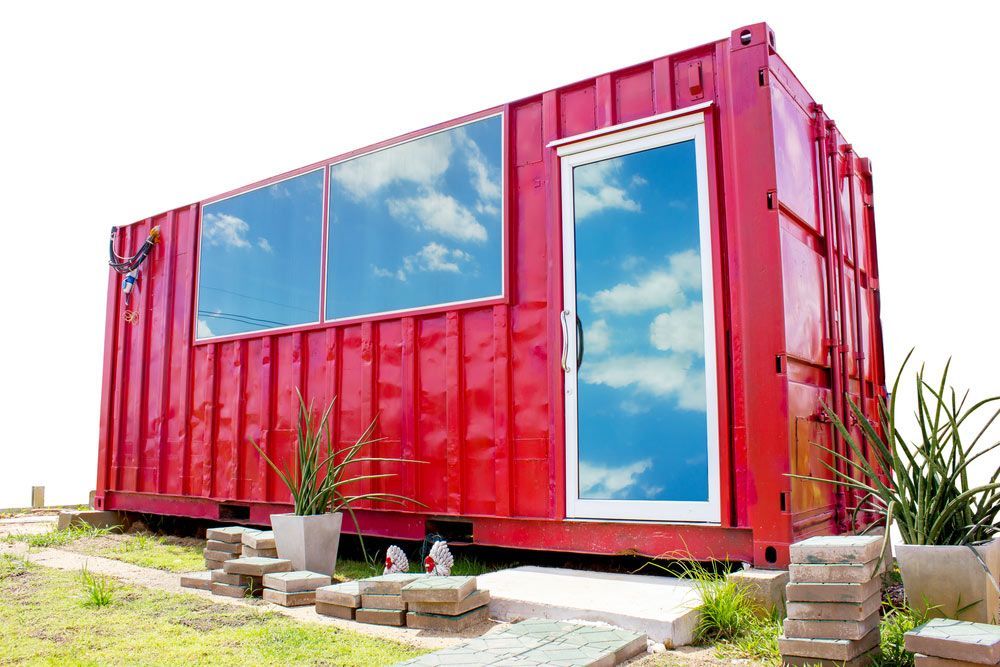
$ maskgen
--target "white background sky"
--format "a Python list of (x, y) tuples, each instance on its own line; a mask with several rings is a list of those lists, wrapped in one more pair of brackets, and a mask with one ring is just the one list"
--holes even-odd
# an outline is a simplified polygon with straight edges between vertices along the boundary
[[(765, 19), (776, 32), (778, 50), (862, 154), (873, 159), (885, 337), (890, 375), (911, 345), (934, 369), (954, 354), (954, 381), (979, 396), (1000, 392), (1000, 359), (997, 354), (1000, 227), (997, 115), (1000, 13), (988, 3), (902, 4), (867, 2), (814, 3), (520, 2), (389, 3), (229, 2), (23, 2), (0, 7), (0, 280), (5, 358), (0, 368), (0, 507), (28, 504), (33, 484), (45, 484), (49, 503), (84, 502), (95, 480), (109, 229), (281, 172), (417, 128), (730, 35), (731, 29)], [(995, 457), (980, 468), (980, 474), (996, 469)]]

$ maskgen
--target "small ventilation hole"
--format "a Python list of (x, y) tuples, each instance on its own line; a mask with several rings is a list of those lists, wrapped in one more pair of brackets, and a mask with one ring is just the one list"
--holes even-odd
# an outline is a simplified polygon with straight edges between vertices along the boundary
[(740, 40), (741, 44), (745, 46), (750, 44), (752, 40), (752, 32), (748, 29), (744, 29), (740, 34)]
[(777, 559), (777, 552), (774, 546), (769, 546), (765, 548), (764, 556), (767, 563), (772, 564), (776, 563)]

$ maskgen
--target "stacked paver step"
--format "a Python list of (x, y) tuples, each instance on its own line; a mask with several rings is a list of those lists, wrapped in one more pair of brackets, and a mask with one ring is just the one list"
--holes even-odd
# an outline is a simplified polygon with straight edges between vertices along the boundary
[(256, 557), (277, 558), (278, 554), (274, 537), (273, 531), (266, 531), (248, 530), (243, 533), (242, 540), (242, 557)]
[(980, 667), (988, 665), (1000, 665), (1000, 626), (947, 619), (933, 619), (905, 634), (905, 648), (915, 654), (916, 667)]
[(206, 569), (211, 570), (221, 569), (224, 562), (234, 558), (239, 558), (242, 554), (244, 534), (259, 532), (255, 529), (237, 526), (210, 527), (206, 533), (207, 540), (204, 554)]
[(246, 558), (242, 557), (225, 561), (222, 569), (213, 571), (212, 576), (211, 593), (231, 597), (263, 596), (264, 584), (263, 580), (266, 575), (275, 573), (288, 572), (292, 570), (291, 562), (286, 559), (251, 557)]
[(347, 620), (354, 620), (356, 611), (361, 605), (361, 594), (358, 580), (325, 586), (315, 589), (315, 610), (319, 614)]
[(316, 600), (316, 592), (318, 588), (331, 585), (331, 576), (305, 571), (289, 571), (264, 574), (263, 579), (263, 600), (287, 607), (313, 605)]
[(881, 574), (884, 570), (886, 559), (880, 559), (883, 536), (822, 536), (808, 539), (790, 546), (789, 583), (786, 587), (787, 617), (784, 623), (784, 635), (778, 639), (784, 665), (845, 665), (849, 667), (868, 665), (876, 657), (879, 645), (879, 630), (881, 591)]
[(488, 620), (489, 590), (477, 590), (477, 579), (471, 576), (430, 576), (417, 579), (403, 586), (401, 590), (402, 600), (406, 608), (406, 625), (413, 628), (457, 632)]
[(522, 665), (526, 667), (539, 665), (571, 665), (575, 667), (609, 667), (625, 662), (646, 650), (646, 635), (602, 625), (585, 625), (540, 619), (528, 619), (431, 654), (424, 655), (400, 664), (409, 667), (434, 667), (450, 665)]
[(392, 573), (358, 581), (361, 598), (361, 606), (355, 610), (355, 621), (380, 625), (401, 626), (406, 625), (406, 604), (402, 597), (402, 587), (427, 575), (416, 573)]

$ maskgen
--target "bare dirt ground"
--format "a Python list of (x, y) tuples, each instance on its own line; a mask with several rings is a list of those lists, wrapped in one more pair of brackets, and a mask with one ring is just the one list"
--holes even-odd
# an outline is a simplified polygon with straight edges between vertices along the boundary
[[(117, 535), (110, 535), (85, 539), (93, 544), (72, 544), (59, 548), (29, 549), (26, 544), (19, 542), (10, 543), (0, 542), (0, 552), (19, 555), (39, 565), (69, 571), (77, 571), (86, 566), (90, 572), (109, 576), (129, 584), (181, 594), (197, 595), (216, 603), (264, 608), (304, 622), (327, 624), (378, 638), (397, 641), (428, 649), (440, 649), (459, 642), (464, 639), (478, 636), (504, 624), (492, 621), (457, 634), (362, 624), (318, 615), (312, 607), (287, 608), (269, 604), (257, 599), (238, 599), (212, 595), (206, 591), (182, 588), (178, 574), (89, 555), (82, 553), (88, 546), (104, 544), (113, 545), (126, 537)], [(751, 661), (718, 659), (711, 647), (683, 647), (679, 649), (646, 654), (628, 662), (629, 667), (718, 667), (722, 665), (753, 665)], [(47, 532), (53, 528), (56, 516), (34, 514), (0, 520), (0, 538), (22, 534)], [(175, 538), (181, 542), (187, 538)]]

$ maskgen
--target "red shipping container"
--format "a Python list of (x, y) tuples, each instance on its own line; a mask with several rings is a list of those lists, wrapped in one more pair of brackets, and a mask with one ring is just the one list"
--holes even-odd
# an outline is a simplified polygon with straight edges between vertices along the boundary
[(845, 450), (822, 412), (824, 403), (846, 415), (845, 392), (871, 416), (885, 391), (871, 171), (775, 51), (773, 33), (765, 23), (737, 29), (728, 38), (434, 126), (137, 222), (119, 232), (118, 253), (135, 253), (154, 226), (162, 232), (126, 305), (117, 272), (109, 276), (96, 506), (100, 508), (266, 524), (271, 513), (289, 511), (289, 495), (250, 444), (251, 439), (282, 462), (293, 452), (297, 388), (319, 407), (338, 397), (330, 421), (336, 443), (350, 444), (377, 415), (380, 435), (372, 454), (422, 461), (419, 465), (370, 462), (357, 472), (397, 474), (360, 484), (353, 492), (395, 492), (419, 500), (404, 507), (364, 502), (357, 514), (365, 534), (420, 540), (429, 529), (466, 537), (476, 544), (573, 552), (729, 558), (775, 568), (787, 563), (787, 545), (806, 536), (849, 531), (853, 493), (838, 486), (791, 479), (789, 473), (822, 475), (831, 459), (814, 442)]

